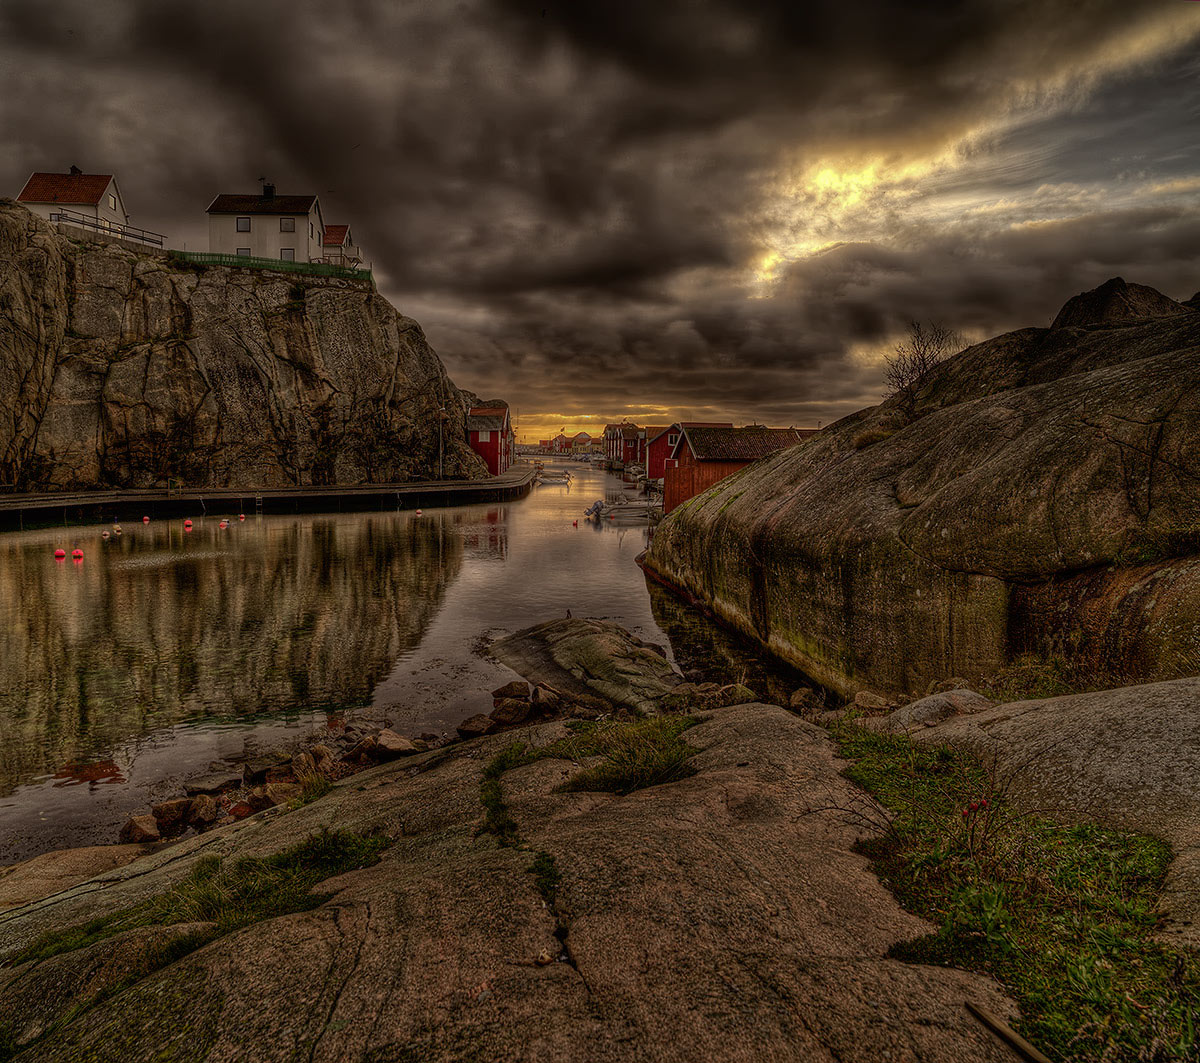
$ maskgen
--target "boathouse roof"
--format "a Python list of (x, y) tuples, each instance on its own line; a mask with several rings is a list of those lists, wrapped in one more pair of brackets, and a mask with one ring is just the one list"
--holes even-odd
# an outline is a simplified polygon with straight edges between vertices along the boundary
[(503, 431), (506, 426), (508, 415), (508, 406), (488, 406), (486, 407), (473, 407), (468, 411), (467, 424), (468, 431), (489, 431), (494, 430)]
[(696, 460), (730, 462), (740, 461), (751, 462), (792, 446), (816, 431), (811, 429), (776, 428), (754, 425), (742, 427), (699, 427), (684, 422), (680, 439), (675, 446), (675, 455), (685, 445), (689, 446)]

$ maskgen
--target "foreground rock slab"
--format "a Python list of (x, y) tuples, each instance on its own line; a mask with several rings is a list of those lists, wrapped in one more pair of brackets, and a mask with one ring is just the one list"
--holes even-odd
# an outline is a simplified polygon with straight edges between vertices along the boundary
[[(687, 734), (697, 775), (627, 795), (554, 792), (579, 766), (548, 758), (506, 773), (501, 788), (524, 844), (506, 848), (479, 831), (481, 773), (494, 755), (517, 739), (541, 747), (567, 733), (560, 721), (489, 736), (378, 767), (337, 784), (328, 797), (285, 814), (276, 809), (187, 841), (36, 904), (0, 914), (0, 959), (43, 932), (128, 907), (179, 880), (206, 855), (231, 858), (275, 852), (324, 826), (386, 831), (395, 841), (379, 864), (321, 884), (329, 899), (314, 909), (244, 927), (72, 1015), (69, 995), (49, 1015), (36, 965), (0, 969), (0, 1024), (36, 1012), (43, 1037), (24, 1048), (20, 1060), (233, 1060), (285, 1061), (490, 1060), (693, 1063), (697, 1060), (967, 1063), (1017, 1059), (968, 1014), (966, 1000), (1012, 1019), (1013, 1007), (990, 979), (949, 969), (908, 965), (886, 958), (888, 947), (930, 928), (897, 904), (851, 847), (857, 831), (835, 815), (806, 813), (829, 800), (851, 800), (826, 733), (776, 706), (748, 705), (716, 710)], [(538, 853), (552, 859), (561, 879), (547, 901), (529, 870)]]
[(915, 711), (933, 698), (901, 710), (876, 723), (885, 729), (908, 731), (916, 741), (949, 744), (972, 750), (996, 766), (997, 783), (1028, 807), (1050, 811), (1067, 818), (1084, 818), (1115, 827), (1152, 833), (1169, 841), (1176, 852), (1160, 902), (1167, 920), (1163, 936), (1200, 947), (1200, 677), (1081, 694), (991, 706), (977, 695), (958, 690), (963, 705), (976, 705), (981, 711), (949, 716), (931, 726), (913, 727)]

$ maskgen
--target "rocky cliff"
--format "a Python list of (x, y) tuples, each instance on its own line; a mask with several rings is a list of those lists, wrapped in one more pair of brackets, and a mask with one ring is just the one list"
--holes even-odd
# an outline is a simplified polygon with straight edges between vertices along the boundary
[(13, 201), (0, 199), (0, 486), (23, 490), (162, 486), (172, 477), (192, 486), (257, 486), (398, 481), (439, 475), (439, 416), (445, 476), (482, 477), (487, 471), (467, 444), (460, 396), (416, 322), (401, 315), (366, 282), (255, 270), (197, 266), (107, 243), (68, 239)]
[(1155, 291), (1117, 279), (1069, 301), (1051, 328), (1026, 328), (973, 346), (939, 367), (921, 388), (911, 423), (894, 400), (847, 417), (800, 445), (748, 468), (687, 503), (664, 521), (646, 558), (647, 568), (826, 684), (846, 692), (868, 685), (891, 692), (922, 692), (933, 678), (993, 673), (1021, 654), (1062, 658), (1096, 685), (1200, 673), (1200, 300), (1179, 304)]

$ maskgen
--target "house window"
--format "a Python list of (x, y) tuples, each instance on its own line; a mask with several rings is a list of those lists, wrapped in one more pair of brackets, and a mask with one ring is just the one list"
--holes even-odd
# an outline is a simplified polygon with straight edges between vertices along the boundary
[(280, 252), (280, 258), (284, 261), (295, 261), (295, 248), (282, 248)]
[(669, 446), (673, 446), (677, 443), (678, 439), (678, 434), (672, 433), (668, 435), (667, 441)]
[(310, 220), (309, 230), (310, 228), (310, 239), (314, 239), (314, 225)]
[(117, 203), (115, 195), (110, 193), (108, 196), (108, 200), (109, 206), (111, 210), (116, 211), (117, 207)]
[(490, 430), (483, 430), (479, 432), (479, 442), (490, 442)]
[(236, 231), (241, 232), (251, 232), (251, 219), (248, 217), (238, 217), (236, 220)]
[(280, 232), (295, 232), (295, 218), (285, 217), (280, 217)]
[(238, 256), (251, 257), (251, 249), (248, 247), (240, 247), (236, 249), (236, 253)]

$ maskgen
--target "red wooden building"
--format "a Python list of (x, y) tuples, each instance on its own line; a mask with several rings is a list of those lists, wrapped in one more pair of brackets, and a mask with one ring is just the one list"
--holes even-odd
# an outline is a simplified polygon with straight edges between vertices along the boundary
[(646, 431), (647, 440), (646, 457), (647, 477), (651, 479), (663, 479), (667, 468), (675, 464), (671, 454), (680, 437), (682, 424), (691, 428), (708, 427), (718, 427), (733, 428), (732, 422), (677, 422), (672, 425), (664, 427), (648, 427)]
[(508, 406), (472, 407), (468, 412), (467, 424), (470, 446), (485, 460), (491, 475), (502, 475), (510, 466), (513, 459), (513, 435)]
[(666, 468), (664, 478), (664, 514), (752, 462), (792, 446), (815, 433), (816, 429), (772, 428), (754, 425), (741, 428), (704, 426), (696, 427), (684, 422), (669, 461), (675, 462), (674, 466)]

